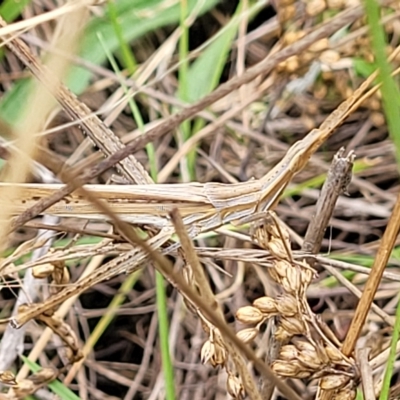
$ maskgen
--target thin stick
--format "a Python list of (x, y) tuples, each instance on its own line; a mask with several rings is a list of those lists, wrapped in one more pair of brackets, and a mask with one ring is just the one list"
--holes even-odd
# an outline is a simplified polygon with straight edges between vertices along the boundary
[(302, 247), (303, 251), (313, 254), (319, 253), (323, 237), (334, 210), (339, 195), (346, 189), (351, 177), (351, 171), (355, 156), (351, 152), (347, 157), (343, 157), (345, 148), (341, 148), (335, 156), (327, 175), (327, 178), (322, 188), (321, 193), (317, 202), (315, 211), (307, 230)]

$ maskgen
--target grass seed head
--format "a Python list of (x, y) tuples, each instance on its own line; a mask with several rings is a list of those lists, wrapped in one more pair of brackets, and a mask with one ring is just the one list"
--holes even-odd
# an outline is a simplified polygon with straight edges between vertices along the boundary
[(4, 372), (0, 372), (0, 382), (1, 384), (9, 386), (10, 385), (15, 385), (17, 384), (14, 373), (10, 371), (2, 371)]
[(41, 384), (45, 382), (51, 381), (57, 378), (57, 371), (52, 368), (42, 368), (41, 370), (37, 372), (30, 376), (30, 380), (36, 385)]
[(301, 281), (304, 287), (308, 287), (312, 281), (314, 277), (315, 271), (308, 267), (306, 267), (301, 269)]
[(301, 379), (309, 378), (313, 372), (305, 370), (304, 366), (303, 366), (297, 361), (287, 361), (277, 360), (272, 363), (272, 369), (276, 374), (281, 376), (294, 378)]
[(39, 279), (43, 279), (48, 277), (54, 272), (55, 268), (53, 264), (49, 263), (45, 263), (45, 264), (38, 265), (32, 268), (32, 274), (34, 278)]
[(207, 340), (203, 345), (201, 351), (201, 362), (204, 364), (206, 364), (211, 358), (214, 355), (215, 351), (215, 345), (209, 340)]
[(210, 359), (211, 366), (212, 365), (215, 369), (217, 366), (221, 366), (225, 365), (225, 364), (227, 357), (227, 352), (224, 346), (221, 345), (215, 342), (214, 353)]
[(347, 386), (339, 390), (332, 396), (332, 400), (352, 400), (356, 399), (357, 395), (357, 391), (356, 391), (354, 383), (351, 381)]
[(298, 302), (292, 295), (286, 294), (283, 295), (278, 297), (277, 301), (276, 302), (276, 307), (279, 313), (287, 317), (291, 317), (297, 314), (298, 312)]
[(258, 308), (251, 306), (246, 306), (238, 309), (236, 313), (236, 319), (241, 322), (245, 324), (257, 324), (259, 323), (265, 318), (263, 314)]
[(245, 395), (244, 388), (239, 378), (231, 374), (228, 375), (227, 384), (227, 390), (230, 396), (231, 396), (236, 399), (243, 399)]
[(270, 268), (269, 267), (268, 271), (270, 278), (274, 281), (278, 283), (280, 283), (282, 278), (274, 267)]
[(325, 347), (325, 351), (330, 360), (334, 363), (337, 363), (345, 361), (344, 357), (340, 350), (335, 347), (329, 345)]
[(236, 334), (239, 339), (243, 342), (245, 343), (249, 343), (253, 341), (258, 334), (259, 332), (260, 331), (256, 328), (246, 328), (242, 330), (241, 330)]
[(257, 299), (253, 302), (253, 306), (260, 310), (262, 313), (267, 314), (276, 314), (277, 310), (277, 302), (273, 298), (266, 296), (264, 296)]
[(221, 366), (225, 365), (226, 360), (227, 356), (226, 350), (223, 346), (213, 343), (208, 339), (203, 345), (201, 351), (201, 360), (203, 364), (210, 363), (214, 368), (220, 365)]
[(268, 246), (268, 248), (272, 256), (273, 256), (279, 259), (286, 259), (288, 256), (286, 248), (280, 238), (273, 238), (269, 241)]
[(288, 361), (297, 360), (299, 355), (299, 352), (297, 348), (293, 345), (288, 344), (290, 345), (285, 345), (281, 347), (279, 354), (279, 359), (284, 361)]
[(280, 319), (280, 323), (281, 327), (291, 334), (292, 336), (299, 335), (303, 334), (305, 331), (305, 327), (303, 322), (293, 317), (283, 317)]
[(331, 390), (344, 388), (349, 382), (350, 381), (350, 377), (346, 375), (338, 374), (332, 374), (322, 377), (319, 385), (321, 389), (326, 390)]
[(28, 379), (24, 379), (20, 381), (19, 381), (17, 385), (18, 386), (13, 387), (14, 394), (19, 398), (23, 398), (33, 393), (36, 389), (36, 387), (34, 383)]
[(293, 337), (294, 335), (287, 331), (281, 326), (278, 326), (274, 334), (276, 340), (282, 343), (285, 343)]
[(286, 289), (284, 286), (285, 291), (292, 294), (297, 294), (301, 290), (303, 283), (302, 285), (301, 274), (301, 270), (295, 267), (287, 268), (287, 272), (285, 284), (287, 281), (287, 285)]
[[(275, 270), (278, 275), (283, 278), (284, 277), (286, 277), (288, 269), (289, 269), (293, 268), (290, 262), (289, 262), (285, 260), (279, 260), (275, 262), (274, 261), (273, 268), (268, 271)], [(277, 279), (276, 281), (279, 283), (279, 282)]]
[(327, 0), (327, 4), (330, 9), (340, 9), (345, 7), (345, 1), (343, 0)]
[(301, 363), (306, 367), (312, 370), (319, 370), (322, 366), (323, 365), (322, 361), (318, 356), (316, 352), (313, 353), (305, 351), (300, 352), (300, 353), (298, 358)]

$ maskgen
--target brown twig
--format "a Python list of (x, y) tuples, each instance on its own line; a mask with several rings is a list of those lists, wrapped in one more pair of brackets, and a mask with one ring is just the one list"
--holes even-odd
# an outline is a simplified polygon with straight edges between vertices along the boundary
[(339, 195), (345, 191), (350, 179), (354, 158), (354, 154), (350, 153), (347, 157), (343, 157), (345, 148), (341, 148), (335, 156), (327, 175), (327, 177), (316, 205), (315, 211), (307, 230), (302, 247), (302, 250), (308, 253), (315, 254), (319, 252), (324, 234), (333, 213)]

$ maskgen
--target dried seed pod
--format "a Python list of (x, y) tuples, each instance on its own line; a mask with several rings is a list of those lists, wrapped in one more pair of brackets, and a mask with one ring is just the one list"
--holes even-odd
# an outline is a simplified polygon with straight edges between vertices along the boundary
[(280, 283), (282, 278), (283, 277), (279, 275), (274, 267), (276, 263), (274, 261), (272, 268), (268, 268), (268, 272), (272, 280), (278, 283)]
[(23, 398), (35, 392), (37, 388), (36, 387), (34, 383), (28, 379), (24, 379), (20, 381), (19, 381), (17, 385), (12, 389), (17, 397), (18, 398)]
[(278, 326), (274, 334), (275, 339), (280, 342), (283, 343), (287, 342), (290, 338), (291, 339), (294, 335), (287, 331), (281, 326)]
[(299, 293), (302, 286), (301, 277), (301, 270), (295, 267), (293, 267), (286, 270), (286, 277), (288, 285), (288, 287), (284, 289), (288, 292), (294, 294)]
[(278, 297), (276, 303), (276, 308), (278, 309), (279, 313), (283, 315), (284, 316), (289, 317), (293, 316), (298, 313), (298, 302), (292, 295), (286, 294), (283, 295)]
[(277, 360), (272, 363), (271, 367), (274, 372), (278, 375), (285, 377), (289, 377), (301, 379), (307, 378), (311, 376), (312, 372), (308, 371), (301, 365), (297, 361), (292, 361), (288, 362), (280, 360)]
[(282, 277), (280, 281), (278, 281), (282, 287), (284, 291), (289, 293), (296, 294), (294, 293), (293, 293), (292, 288), (287, 278), (286, 277)]
[(57, 378), (58, 374), (57, 370), (55, 370), (51, 368), (42, 368), (39, 372), (32, 374), (29, 378), (35, 385), (39, 385), (53, 380)]
[(326, 390), (330, 390), (344, 388), (349, 381), (350, 381), (350, 377), (345, 375), (339, 374), (330, 374), (320, 379), (319, 385), (321, 389)]
[(283, 346), (282, 346), (279, 352), (279, 359), (284, 361), (288, 361), (297, 360), (298, 356), (299, 356), (299, 352), (294, 345), (285, 345)]
[(262, 312), (257, 308), (252, 306), (246, 306), (238, 309), (236, 313), (236, 319), (241, 322), (245, 324), (257, 324), (263, 320), (264, 316)]
[(227, 357), (227, 352), (224, 346), (222, 346), (219, 344), (215, 343), (215, 347), (214, 348), (215, 350), (213, 355), (210, 359), (210, 364), (215, 368), (220, 365), (222, 366), (225, 364)]
[(293, 5), (289, 5), (291, 6), (285, 6), (285, 7), (278, 10), (278, 17), (280, 25), (284, 24), (287, 21), (291, 20), (295, 17), (296, 13), (296, 7)]
[(257, 328), (247, 328), (242, 330), (241, 330), (236, 334), (239, 339), (245, 343), (248, 343), (254, 340), (257, 335), (258, 335), (259, 331)]
[(60, 350), (63, 357), (64, 357), (69, 360), (70, 363), (72, 364), (76, 362), (79, 362), (84, 356), (82, 351), (78, 349), (79, 350), (74, 350), (69, 347), (64, 347), (64, 348)]
[(243, 399), (245, 396), (244, 388), (239, 378), (229, 373), (228, 375), (227, 382), (227, 390), (230, 396), (231, 396), (236, 399)]
[(282, 317), (280, 320), (280, 326), (285, 330), (291, 334), (293, 336), (302, 334), (305, 332), (305, 328), (303, 322), (293, 317)]
[(315, 271), (313, 271), (310, 267), (306, 267), (301, 269), (301, 281), (303, 285), (303, 286), (308, 287), (312, 281), (313, 280)]
[(316, 350), (313, 344), (312, 344), (307, 340), (303, 338), (294, 338), (293, 341), (294, 346), (301, 352), (302, 351), (316, 352)]
[(277, 238), (272, 238), (269, 242), (268, 244), (268, 248), (272, 256), (273, 256), (279, 259), (287, 259), (288, 255), (285, 247), (283, 244), (282, 240)]
[(0, 382), (1, 384), (9, 386), (16, 385), (17, 383), (15, 379), (15, 375), (10, 371), (7, 370), (7, 371), (0, 372)]
[(345, 361), (344, 357), (341, 351), (335, 347), (329, 345), (325, 347), (325, 351), (327, 355), (332, 362), (337, 363), (344, 361)]
[(253, 306), (260, 310), (262, 313), (267, 314), (275, 314), (277, 311), (277, 305), (276, 300), (272, 298), (267, 296), (263, 296), (263, 297), (258, 298), (253, 302)]
[(279, 260), (274, 263), (273, 268), (278, 274), (281, 277), (286, 277), (287, 273), (287, 270), (293, 268), (290, 262), (289, 262), (285, 260)]
[(323, 364), (315, 351), (313, 353), (305, 351), (301, 352), (300, 353), (298, 359), (303, 365), (310, 369), (315, 371), (320, 369)]
[(352, 400), (356, 399), (357, 395), (357, 391), (356, 391), (354, 382), (352, 381), (345, 387), (335, 392), (333, 396), (332, 395), (332, 400)]
[(55, 268), (53, 264), (49, 263), (45, 263), (45, 264), (38, 265), (32, 268), (32, 275), (37, 279), (43, 279), (48, 277), (54, 272)]
[(201, 361), (204, 365), (205, 364), (212, 358), (215, 353), (215, 345), (209, 340), (207, 340), (203, 345), (201, 351)]

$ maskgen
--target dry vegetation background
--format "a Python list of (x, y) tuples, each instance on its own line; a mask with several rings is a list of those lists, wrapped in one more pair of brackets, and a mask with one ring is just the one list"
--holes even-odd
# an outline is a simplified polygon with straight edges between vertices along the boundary
[[(380, 91), (371, 93), (344, 117), (330, 115), (344, 100), (361, 97), (355, 91), (376, 69), (365, 13), (356, 0), (218, 1), (214, 0), (10, 1), (0, 4), (0, 14), (8, 23), (1, 23), (0, 101), (1, 161), (1, 310), (0, 377), (3, 387), (0, 398), (9, 399), (61, 399), (174, 399), (277, 398), (374, 399), (381, 393), (384, 373), (387, 367), (400, 286), (396, 195), (399, 189), (396, 148), (389, 136)], [(276, 213), (252, 215), (266, 206), (261, 197), (242, 214), (250, 218), (242, 225), (228, 224), (239, 209), (236, 182), (256, 182), (284, 158), (283, 171), (291, 171), (277, 187), (277, 198), (268, 205)], [(124, 225), (120, 220), (121, 191), (125, 184), (148, 184), (157, 183), (217, 182), (232, 185), (222, 189), (218, 186), (154, 186), (161, 193), (158, 201), (144, 196), (136, 202), (152, 211), (141, 217), (138, 212)], [(101, 184), (91, 197), (89, 188), (40, 215), (22, 213), (49, 194), (40, 184), (74, 183), (85, 176), (90, 184)], [(125, 145), (137, 143), (131, 179), (126, 167), (110, 168), (96, 176), (92, 168), (123, 147), (114, 137), (93, 139), (104, 128), (93, 116), (97, 115)], [(380, 17), (387, 37), (386, 54), (393, 54), (400, 42), (400, 3), (395, 0), (381, 2)], [(288, 152), (289, 148), (329, 118), (334, 121), (332, 135), (319, 148), (298, 146)], [(183, 206), (198, 193), (213, 201), (211, 194), (232, 201), (224, 211), (199, 201), (187, 213)], [(359, 318), (349, 332), (361, 292), (378, 285), (373, 306), (364, 300), (365, 320)], [(333, 213), (316, 207), (329, 167), (341, 147), (331, 178), (320, 206), (334, 205)], [(224, 96), (211, 97), (180, 121), (170, 117), (224, 87)], [(398, 399), (398, 361), (382, 398)], [(60, 92), (58, 79), (62, 79), (90, 111)], [(138, 238), (152, 244), (157, 253), (140, 256)], [(18, 36), (30, 49), (27, 68), (16, 43)], [(98, 210), (105, 186), (110, 187), (109, 209)], [(202, 207), (213, 215), (219, 214), (223, 226), (201, 223), (209, 217)], [(29, 196), (16, 182), (38, 183)], [(253, 66), (270, 59), (276, 60), (251, 76)], [(162, 241), (156, 242), (162, 224), (172, 229)], [(386, 241), (381, 240), (393, 211), (393, 224)], [(223, 319), (229, 326), (247, 348), (230, 336)], [(27, 307), (23, 303), (45, 304), (45, 311)], [(271, 195), (267, 185), (250, 193)], [(172, 205), (183, 213), (185, 228)], [(7, 322), (12, 313), (18, 314), (12, 326)], [(397, 69), (399, 57), (394, 53), (392, 67)], [(325, 23), (317, 40), (310, 38)], [(29, 59), (47, 64), (47, 71)]]

